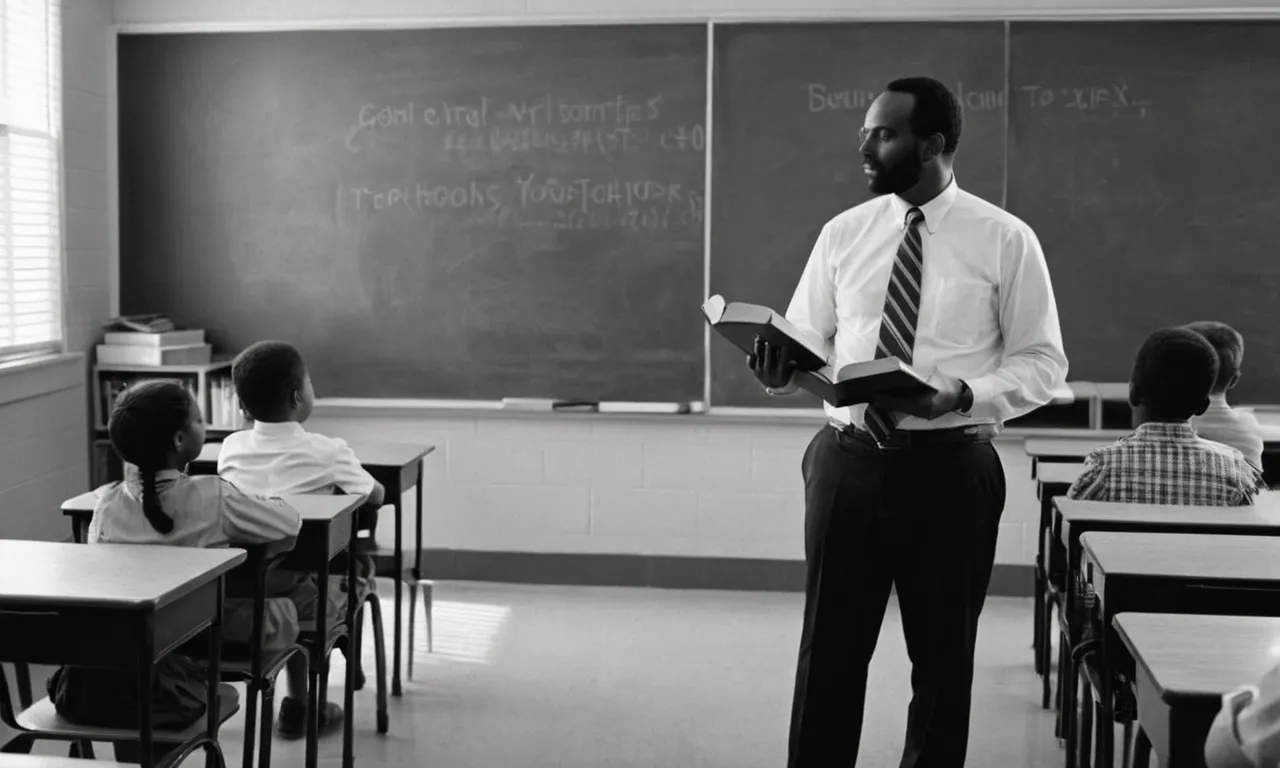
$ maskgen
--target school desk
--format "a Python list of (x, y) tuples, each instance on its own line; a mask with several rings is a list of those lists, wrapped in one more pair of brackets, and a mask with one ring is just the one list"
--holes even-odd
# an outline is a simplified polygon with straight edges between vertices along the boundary
[(1036, 480), (1042, 465), (1057, 463), (1080, 464), (1094, 450), (1111, 444), (1128, 432), (1101, 432), (1096, 434), (1054, 437), (1050, 436), (1027, 437), (1024, 446), (1025, 453), (1031, 458), (1031, 477)]
[(1221, 696), (1241, 686), (1255, 684), (1280, 661), (1280, 619), (1257, 617), (1124, 613), (1115, 617), (1115, 631), (1134, 662), (1136, 703), (1141, 732), (1156, 755), (1162, 768), (1205, 768), (1204, 749), (1207, 734), (1222, 704)]
[(223, 575), (247, 558), (243, 549), (202, 549), (150, 546), (112, 545), (85, 547), (69, 543), (0, 540), (0, 657), (34, 664), (95, 666), (130, 670), (138, 674), (140, 754), (143, 766), (150, 766), (153, 735), (151, 718), (153, 667), (162, 657), (209, 627), (209, 701), (220, 704), (209, 708), (204, 736), (216, 743), (218, 724), (237, 704), (219, 698), (220, 626), (224, 590)]
[[(1092, 531), (1081, 535), (1081, 572), (1096, 591), (1100, 634), (1099, 722), (1106, 724), (1114, 721), (1112, 693), (1116, 676), (1126, 672), (1132, 680), (1127, 654), (1115, 633), (1113, 621), (1118, 614), (1132, 612), (1280, 617), (1280, 537), (1268, 536)], [(1102, 766), (1112, 764), (1115, 754), (1111, 728), (1099, 729), (1099, 752)], [(1065, 692), (1077, 678), (1063, 676)], [(1073, 766), (1071, 746), (1075, 739), (1068, 741), (1068, 764)]]
[(1051, 590), (1056, 591), (1062, 588), (1061, 572), (1050, 570), (1049, 550), (1054, 547), (1050, 535), (1053, 498), (1066, 494), (1082, 470), (1083, 465), (1078, 463), (1047, 463), (1040, 466), (1037, 481), (1037, 492), (1040, 504), (1037, 540), (1038, 550), (1035, 561), (1034, 584), (1033, 648), (1036, 675), (1042, 675), (1042, 708), (1050, 707), (1050, 677), (1048, 673), (1051, 648), (1051, 635), (1049, 626)]
[[(404, 579), (418, 580), (422, 575), (422, 557), (423, 499), (422, 478), (425, 457), (435, 451), (435, 446), (430, 444), (380, 443), (350, 442), (350, 446), (365, 469), (386, 489), (386, 502), (394, 508), (394, 548), (391, 554), (393, 562), (391, 575), (395, 585), (393, 658), (392, 663), (392, 696), (402, 696), (401, 674), (402, 596)], [(415, 534), (414, 561), (412, 572), (404, 569), (402, 536), (403, 496), (411, 487), (415, 492)], [(190, 463), (188, 470), (193, 474), (216, 474), (221, 443), (207, 442), (197, 460)]]
[[(301, 514), (303, 525), (292, 551), (281, 562), (281, 568), (316, 573), (318, 578), (317, 627), (327, 626), (327, 596), (330, 561), (355, 542), (354, 512), (361, 504), (359, 496), (320, 494), (291, 494), (281, 497)], [(325, 653), (336, 633), (310, 632), (312, 643), (308, 649), (311, 705), (307, 736), (306, 766), (314, 768), (318, 760), (318, 681), (323, 670), (327, 669)], [(62, 512), (71, 518), (77, 541), (91, 519), (96, 499), (95, 492), (89, 491), (62, 503)], [(343, 757), (345, 766), (353, 765), (353, 720), (352, 715), (355, 665), (348, 664), (345, 695), (344, 750)], [(346, 628), (353, 627), (355, 603), (349, 600)], [(348, 557), (348, 579), (354, 581), (355, 558)]]
[[(1047, 573), (1064, 591), (1061, 610), (1067, 618), (1074, 616), (1074, 590), (1069, 588), (1077, 582), (1082, 549), (1081, 536), (1090, 531), (1215, 534), (1227, 534), (1257, 536), (1280, 536), (1280, 493), (1264, 492), (1258, 496), (1254, 505), (1235, 508), (1137, 504), (1074, 500), (1061, 497), (1054, 499), (1052, 525), (1045, 548)], [(1074, 679), (1074, 665), (1067, 654), (1062, 660), (1060, 680)], [(1059, 711), (1069, 717), (1074, 711), (1072, 689), (1060, 685), (1067, 701)], [(1084, 628), (1070, 624), (1067, 634), (1074, 639)], [(1049, 636), (1049, 614), (1047, 609), (1044, 616), (1045, 637)], [(1044, 657), (1046, 669), (1049, 646), (1045, 646)]]
[(89, 760), (74, 758), (18, 754), (0, 754), (0, 768), (112, 768), (117, 767), (126, 768), (127, 764), (101, 760)]

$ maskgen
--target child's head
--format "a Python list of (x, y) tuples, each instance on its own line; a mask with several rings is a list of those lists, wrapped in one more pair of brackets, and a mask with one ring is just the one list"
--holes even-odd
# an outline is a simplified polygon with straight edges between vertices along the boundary
[(182, 469), (199, 455), (204, 444), (205, 429), (198, 405), (182, 384), (173, 381), (153, 380), (138, 383), (126, 389), (113, 408), (108, 425), (109, 438), (114, 448), (123, 460), (137, 467), (142, 479), (144, 513), (153, 527), (161, 533), (170, 533), (174, 523), (160, 505), (156, 485), (156, 472), (167, 469)]
[(1206, 338), (1216, 351), (1219, 361), (1219, 368), (1212, 394), (1222, 394), (1236, 385), (1240, 379), (1244, 348), (1244, 340), (1242, 335), (1229, 325), (1216, 321), (1198, 321), (1185, 326)]
[(1134, 424), (1139, 425), (1146, 422), (1181, 422), (1203, 413), (1208, 407), (1208, 398), (1218, 374), (1218, 358), (1212, 346), (1203, 336), (1187, 328), (1162, 328), (1151, 334), (1139, 349), (1134, 365), (1130, 382), (1130, 402), (1134, 409)]
[(314, 401), (314, 391), (304, 362), (299, 352), (290, 344), (277, 341), (262, 341), (249, 346), (233, 362), (232, 374), (237, 395), (246, 414), (255, 421), (274, 423), (291, 421), (304, 422), (310, 415)]

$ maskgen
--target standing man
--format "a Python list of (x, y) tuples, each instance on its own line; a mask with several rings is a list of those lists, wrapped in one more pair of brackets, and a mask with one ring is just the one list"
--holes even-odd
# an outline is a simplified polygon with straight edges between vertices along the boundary
[[(829, 421), (812, 440), (801, 463), (805, 484), (806, 600), (791, 720), (789, 767), (810, 768), (855, 764), (863, 719), (868, 665), (874, 652), (891, 587), (896, 584), (913, 688), (901, 768), (961, 768), (966, 759), (977, 626), (993, 565), (998, 526), (1005, 500), (1005, 473), (991, 441), (1003, 422), (1048, 402), (1067, 372), (1056, 306), (1042, 249), (1033, 231), (1017, 217), (958, 188), (952, 168), (962, 126), (962, 108), (949, 88), (931, 78), (908, 78), (891, 82), (868, 110), (860, 134), (863, 168), (875, 198), (837, 215), (823, 227), (785, 316), (826, 353), (834, 371), (846, 364), (893, 354), (927, 374), (937, 393), (913, 398), (884, 398), (866, 406), (826, 409)], [(793, 392), (792, 367), (778, 349), (758, 341), (747, 363), (772, 394)]]

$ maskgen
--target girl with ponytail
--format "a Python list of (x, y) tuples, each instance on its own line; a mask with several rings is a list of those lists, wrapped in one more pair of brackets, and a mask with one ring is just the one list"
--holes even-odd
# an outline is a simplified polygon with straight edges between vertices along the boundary
[[(260, 543), (295, 537), (301, 528), (300, 514), (280, 498), (249, 494), (217, 475), (186, 476), (185, 466), (200, 455), (206, 433), (198, 404), (179, 382), (155, 380), (133, 384), (118, 400), (109, 418), (108, 431), (112, 446), (126, 464), (125, 480), (100, 487), (86, 543), (143, 544), (211, 548)], [(58, 712), (67, 719), (85, 726), (134, 727), (136, 683), (130, 673), (63, 666), (49, 679), (48, 690)], [(152, 718), (156, 727), (181, 728), (201, 718), (205, 710), (205, 683), (198, 665), (175, 651), (157, 665)], [(267, 599), (261, 639), (269, 653), (294, 644), (299, 632), (297, 606), (289, 597)], [(222, 639), (225, 644), (242, 648), (252, 637), (252, 599), (228, 597), (224, 604)], [(138, 552), (138, 568), (147, 568), (146, 552)], [(131, 755), (134, 747), (118, 745), (117, 754)], [(305, 657), (302, 661), (305, 694)]]

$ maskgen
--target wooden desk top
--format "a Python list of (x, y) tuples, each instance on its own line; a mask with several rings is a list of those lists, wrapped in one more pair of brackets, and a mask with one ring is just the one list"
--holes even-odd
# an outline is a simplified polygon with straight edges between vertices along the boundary
[(1145, 668), (1162, 699), (1169, 703), (1188, 698), (1216, 698), (1244, 684), (1256, 684), (1264, 674), (1280, 662), (1280, 618), (1132, 613), (1121, 613), (1113, 620), (1117, 632), (1135, 660)]
[(1167, 529), (1174, 528), (1211, 529), (1216, 533), (1231, 534), (1233, 530), (1242, 529), (1267, 533), (1274, 527), (1276, 536), (1280, 536), (1280, 492), (1268, 491), (1259, 494), (1254, 505), (1239, 507), (1216, 507), (1138, 504), (1074, 500), (1059, 496), (1055, 501), (1059, 522), (1060, 541), (1070, 547), (1073, 527), (1077, 531), (1098, 528), (1132, 528)]
[(227, 572), (247, 558), (245, 550), (232, 548), (210, 549), (148, 545), (101, 544), (90, 547), (78, 544), (11, 540), (0, 540), (0, 606), (33, 605), (92, 607), (135, 610), (154, 610), (188, 593)]
[[(402, 468), (433, 452), (436, 445), (427, 444), (389, 443), (371, 442), (347, 442), (363, 466)], [(221, 448), (221, 442), (206, 442), (198, 458), (193, 463), (216, 464)]]
[(1083, 459), (1094, 450), (1114, 443), (1118, 437), (1126, 433), (1102, 433), (1096, 436), (1064, 437), (1027, 437), (1024, 448), (1027, 455), (1036, 458), (1050, 457)]
[(1118, 575), (1210, 581), (1233, 581), (1280, 582), (1280, 537), (1206, 534), (1089, 531), (1079, 537), (1086, 559), (1107, 578)]
[[(304, 523), (309, 521), (320, 522), (328, 521), (340, 515), (358, 508), (362, 502), (362, 497), (351, 495), (319, 494), (287, 494), (281, 497), (299, 513)], [(60, 508), (65, 515), (74, 516), (92, 515), (97, 500), (96, 491), (89, 491), (63, 502)]]
[(1038, 465), (1036, 481), (1041, 485), (1053, 484), (1058, 485), (1070, 485), (1078, 478), (1084, 467), (1083, 463), (1067, 462), (1054, 462)]
[(0, 768), (111, 768), (115, 766), (125, 768), (128, 764), (102, 760), (91, 760), (52, 756), (0, 753)]

